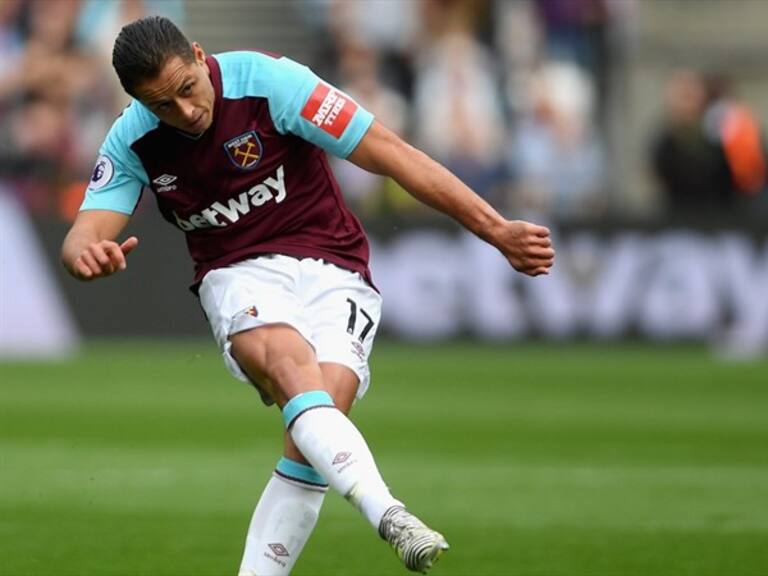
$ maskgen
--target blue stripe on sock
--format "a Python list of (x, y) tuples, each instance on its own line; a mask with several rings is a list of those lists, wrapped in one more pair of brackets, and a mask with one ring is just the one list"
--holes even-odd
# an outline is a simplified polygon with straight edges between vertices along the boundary
[(277, 472), (285, 476), (315, 485), (327, 486), (327, 482), (314, 468), (308, 465), (296, 462), (283, 456), (278, 463), (276, 468)]
[(283, 416), (286, 428), (289, 428), (295, 418), (300, 414), (308, 409), (320, 406), (329, 406), (333, 407), (334, 403), (330, 395), (324, 391), (310, 391), (298, 395), (292, 398), (283, 408)]

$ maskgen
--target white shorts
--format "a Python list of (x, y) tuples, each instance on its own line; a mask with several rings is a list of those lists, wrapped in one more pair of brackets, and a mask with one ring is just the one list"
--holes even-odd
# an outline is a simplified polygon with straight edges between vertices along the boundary
[[(381, 296), (360, 275), (321, 260), (309, 258), (299, 259), (281, 255), (265, 255), (206, 273), (199, 290), (200, 301), (228, 369), (238, 379), (258, 385), (250, 380), (230, 353), (230, 335), (269, 324), (282, 323), (292, 326), (314, 348), (318, 362), (333, 362), (349, 367), (360, 379), (356, 397), (361, 399), (367, 390), (370, 379), (368, 359), (379, 323), (381, 311)], [(272, 403), (263, 395), (265, 402)]]

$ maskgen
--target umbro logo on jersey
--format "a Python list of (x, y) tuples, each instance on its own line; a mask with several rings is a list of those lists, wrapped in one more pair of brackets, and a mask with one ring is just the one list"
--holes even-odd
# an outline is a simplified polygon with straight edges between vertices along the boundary
[(342, 135), (357, 109), (357, 104), (347, 95), (321, 82), (316, 87), (301, 112), (301, 116), (337, 139)]
[(157, 191), (159, 193), (177, 189), (176, 185), (172, 185), (178, 178), (177, 176), (168, 174), (164, 174), (156, 178), (151, 181), (158, 186)]
[(159, 177), (154, 179), (152, 182), (160, 186), (166, 186), (177, 180), (178, 177), (173, 175), (168, 174), (164, 174)]
[(227, 200), (226, 203), (218, 201), (198, 213), (193, 214), (183, 219), (174, 211), (173, 215), (177, 225), (186, 232), (213, 227), (225, 227), (238, 221), (240, 217), (249, 214), (253, 208), (258, 208), (270, 201), (280, 204), (287, 196), (284, 175), (284, 168), (281, 164), (277, 170), (275, 176), (267, 178), (261, 183), (238, 195)]

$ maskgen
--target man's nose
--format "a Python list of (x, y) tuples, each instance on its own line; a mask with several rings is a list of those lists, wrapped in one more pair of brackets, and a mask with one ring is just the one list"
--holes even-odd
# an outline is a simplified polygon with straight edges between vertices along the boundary
[(184, 100), (179, 100), (178, 105), (179, 109), (183, 117), (188, 120), (193, 120), (195, 115), (195, 106), (191, 102)]

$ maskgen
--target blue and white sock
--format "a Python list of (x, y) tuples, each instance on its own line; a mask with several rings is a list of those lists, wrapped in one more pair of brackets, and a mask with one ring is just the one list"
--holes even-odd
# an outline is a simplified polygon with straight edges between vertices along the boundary
[(347, 417), (335, 407), (332, 398), (324, 391), (312, 391), (295, 396), (283, 408), (284, 422), (294, 442), (304, 456), (331, 486), (360, 510), (376, 531), (384, 514), (391, 506), (404, 506), (401, 502), (393, 498), (382, 478), (371, 453), (362, 435)]
[(273, 475), (265, 488), (253, 514), (246, 540), (245, 548), (238, 576), (286, 576), (290, 573), (303, 548), (315, 527), (328, 485), (320, 475), (311, 467), (283, 457), (278, 463)]

